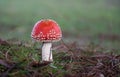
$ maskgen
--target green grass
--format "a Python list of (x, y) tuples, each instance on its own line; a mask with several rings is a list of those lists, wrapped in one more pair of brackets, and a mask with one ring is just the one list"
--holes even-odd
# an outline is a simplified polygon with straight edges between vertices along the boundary
[(120, 19), (119, 12), (120, 14), (119, 4), (117, 7), (117, 2), (115, 1), (112, 2), (108, 0), (93, 0), (89, 1), (85, 0), (67, 0), (63, 1), (49, 0), (44, 1), (42, 0), (41, 1), (37, 0), (31, 1), (33, 0), (11, 0), (13, 1), (5, 0), (7, 1), (1, 0), (0, 3), (0, 27), (2, 27), (0, 30), (0, 34), (1, 38), (7, 38), (5, 39), (14, 38), (19, 38), (23, 40), (30, 39), (30, 33), (34, 24), (39, 20), (43, 18), (51, 18), (57, 21), (61, 27), (63, 31), (64, 32), (68, 32), (69, 34), (71, 33), (79, 35), (96, 35), (100, 33), (117, 34), (119, 34), (120, 23)]

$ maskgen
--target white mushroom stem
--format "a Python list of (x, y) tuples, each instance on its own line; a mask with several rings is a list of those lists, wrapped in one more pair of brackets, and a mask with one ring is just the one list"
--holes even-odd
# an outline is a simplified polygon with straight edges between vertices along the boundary
[(52, 47), (52, 43), (48, 42), (44, 42), (42, 48), (42, 61), (47, 61), (52, 62), (53, 60), (51, 48)]

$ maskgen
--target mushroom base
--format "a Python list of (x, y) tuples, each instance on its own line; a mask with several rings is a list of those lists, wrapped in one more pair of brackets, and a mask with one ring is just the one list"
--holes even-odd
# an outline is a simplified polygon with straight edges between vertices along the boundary
[(51, 52), (52, 43), (48, 42), (44, 42), (42, 48), (42, 61), (45, 62), (45, 61), (52, 62), (53, 61), (52, 50)]

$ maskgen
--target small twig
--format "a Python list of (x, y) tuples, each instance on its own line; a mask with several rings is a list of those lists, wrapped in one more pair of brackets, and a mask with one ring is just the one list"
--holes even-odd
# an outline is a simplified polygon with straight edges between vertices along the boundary
[(53, 77), (53, 74), (51, 72), (47, 71), (49, 75), (49, 77)]
[(120, 65), (120, 63), (119, 63), (115, 65), (114, 64), (113, 68)]
[(1, 51), (0, 50), (0, 54), (4, 56), (6, 55)]
[(68, 49), (68, 51), (74, 51), (70, 48), (69, 47), (69, 46), (65, 44), (66, 43), (62, 40), (64, 39), (61, 39), (63, 45), (67, 47)]
[(8, 68), (10, 68), (10, 65), (6, 62), (5, 61), (0, 59), (0, 64)]
[[(68, 52), (69, 50), (73, 58), (76, 58), (72, 55), (74, 55), (73, 52), (73, 50), (69, 48), (69, 46), (65, 44), (66, 43), (62, 40), (64, 39), (61, 39), (63, 45), (67, 47), (68, 48)], [(72, 57), (71, 60), (70, 62), (72, 62)]]
[(26, 60), (24, 60), (20, 62), (12, 65), (7, 71), (0, 75), (0, 77), (8, 77), (8, 73), (21, 64)]
[(6, 61), (10, 61), (8, 57), (8, 53), (11, 51), (9, 50), (5, 53), (5, 57)]

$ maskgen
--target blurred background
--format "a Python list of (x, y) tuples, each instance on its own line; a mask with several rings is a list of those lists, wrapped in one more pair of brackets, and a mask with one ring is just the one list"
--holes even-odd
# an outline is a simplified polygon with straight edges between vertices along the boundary
[(25, 41), (31, 41), (31, 37), (30, 36), (32, 29), (34, 25), (38, 20), (46, 18), (50, 18), (58, 22), (63, 32), (63, 40), (67, 42), (72, 42), (76, 41), (77, 42), (81, 45), (85, 45), (91, 43), (89, 42), (93, 42), (107, 48), (112, 48), (119, 49), (120, 47), (120, 0), (0, 0), (0, 38), (6, 40), (15, 38), (18, 39)]

